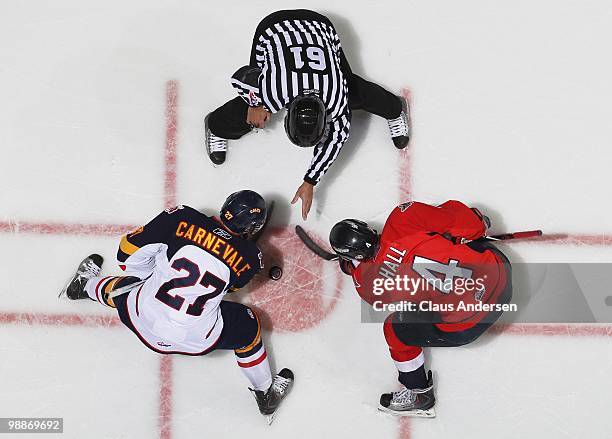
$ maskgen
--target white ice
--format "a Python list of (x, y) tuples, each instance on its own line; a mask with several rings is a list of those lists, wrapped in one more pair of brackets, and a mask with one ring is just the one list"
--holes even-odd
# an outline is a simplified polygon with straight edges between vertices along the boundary
[[(379, 325), (360, 323), (359, 301), (350, 281), (304, 252), (291, 237), (290, 228), (302, 222), (297, 207), (288, 205), (310, 159), (311, 151), (292, 147), (285, 138), (280, 114), (269, 128), (231, 144), (227, 164), (214, 169), (203, 152), (203, 115), (235, 95), (227, 78), (247, 61), (253, 31), (261, 18), (279, 8), (307, 7), (327, 14), (335, 23), (353, 70), (397, 93), (407, 87), (412, 93), (413, 129), (409, 170), (389, 140), (385, 120), (355, 113), (349, 144), (317, 190), (313, 212), (304, 226), (324, 237), (335, 222), (345, 217), (362, 218), (380, 226), (401, 196), (400, 173), (410, 172), (412, 198), (430, 203), (459, 198), (492, 214), (495, 232), (540, 228), (546, 232), (593, 235), (609, 233), (611, 172), (610, 134), (612, 7), (609, 2), (560, 0), (493, 2), (483, 1), (298, 2), (277, 0), (238, 2), (111, 0), (96, 2), (30, 0), (26, 2), (4, 2), (0, 16), (0, 223), (142, 224), (164, 208), (164, 170), (166, 83), (177, 82), (177, 201), (213, 212), (232, 191), (248, 187), (276, 200), (275, 226), (289, 228), (273, 242), (286, 262), (283, 283), (260, 285), (254, 299), (241, 292), (240, 300), (268, 307), (285, 322), (265, 337), (276, 368), (291, 367), (296, 375), (295, 387), (270, 428), (261, 417), (230, 352), (218, 352), (202, 358), (172, 358), (170, 427), (160, 434), (160, 360), (123, 327), (25, 325), (18, 314), (112, 316), (113, 312), (88, 301), (76, 303), (58, 300), (56, 295), (81, 259), (95, 250), (112, 261), (119, 237), (4, 232), (0, 233), (0, 333), (2, 337), (0, 417), (64, 417), (65, 438), (190, 438), (251, 437), (272, 438), (355, 437), (432, 438), (610, 438), (612, 350), (609, 336), (488, 335), (467, 348), (430, 350), (427, 355), (437, 380), (438, 418), (405, 421), (375, 411), (379, 394), (399, 386)], [(529, 262), (612, 261), (612, 246), (518, 243), (503, 247), (512, 259)]]

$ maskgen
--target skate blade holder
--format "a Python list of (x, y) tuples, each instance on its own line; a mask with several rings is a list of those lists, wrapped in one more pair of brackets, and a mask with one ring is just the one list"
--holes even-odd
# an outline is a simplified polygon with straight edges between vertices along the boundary
[(379, 404), (378, 409), (380, 411), (396, 417), (407, 417), (430, 418), (436, 418), (436, 413), (435, 408), (425, 410), (401, 411), (394, 411), (387, 408)]

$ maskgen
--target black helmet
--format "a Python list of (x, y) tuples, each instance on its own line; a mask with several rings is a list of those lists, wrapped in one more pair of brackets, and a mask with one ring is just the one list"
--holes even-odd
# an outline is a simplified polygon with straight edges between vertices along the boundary
[(346, 219), (333, 226), (329, 237), (330, 243), (335, 252), (342, 257), (347, 257), (352, 259), (363, 260), (372, 258), (376, 251), (378, 245), (379, 239), (377, 232), (368, 226), (368, 224), (362, 221), (354, 219)]
[(320, 141), (324, 134), (326, 119), (326, 110), (323, 101), (315, 95), (308, 95), (295, 97), (288, 106), (284, 124), (286, 133), (291, 142), (300, 147), (310, 147), (314, 146)]
[(259, 231), (264, 224), (267, 214), (265, 200), (257, 193), (250, 190), (242, 190), (232, 194), (227, 198), (222, 207), (220, 213), (220, 219), (225, 226), (231, 231), (242, 236), (249, 236)]

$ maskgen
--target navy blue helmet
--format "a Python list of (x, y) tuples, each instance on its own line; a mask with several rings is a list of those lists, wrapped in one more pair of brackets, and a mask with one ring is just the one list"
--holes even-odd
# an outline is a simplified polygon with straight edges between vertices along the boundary
[(267, 214), (265, 200), (257, 193), (250, 190), (242, 190), (232, 194), (227, 198), (222, 207), (220, 213), (220, 219), (223, 223), (230, 231), (239, 235), (247, 237), (256, 233), (261, 229), (265, 222)]

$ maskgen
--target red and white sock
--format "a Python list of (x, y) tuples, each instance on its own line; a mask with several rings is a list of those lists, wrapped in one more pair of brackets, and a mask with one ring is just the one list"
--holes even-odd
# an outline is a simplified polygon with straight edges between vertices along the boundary
[(89, 279), (85, 287), (85, 290), (90, 298), (104, 305), (109, 306), (108, 304), (103, 301), (103, 295), (104, 291), (115, 278), (117, 277), (109, 276), (100, 277), (102, 276)]
[(252, 348), (244, 352), (235, 351), (237, 362), (241, 369), (241, 370), (250, 382), (253, 389), (266, 392), (272, 383), (272, 376), (266, 350), (261, 339), (259, 342)]
[(424, 366), (424, 355), (422, 347), (406, 345), (396, 335), (390, 320), (388, 318), (383, 327), (385, 338), (387, 342), (391, 356), (399, 373), (398, 380), (406, 387), (410, 389), (421, 389), (427, 387), (427, 379)]

